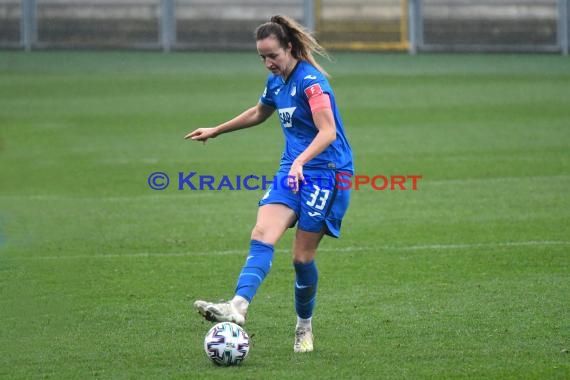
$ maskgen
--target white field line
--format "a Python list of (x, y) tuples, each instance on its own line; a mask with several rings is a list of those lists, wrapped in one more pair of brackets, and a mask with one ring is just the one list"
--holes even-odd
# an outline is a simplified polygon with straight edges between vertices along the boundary
[[(407, 251), (427, 251), (450, 250), (460, 250), (484, 248), (495, 248), (499, 249), (504, 248), (527, 247), (562, 246), (570, 246), (570, 241), (522, 241), (520, 242), (486, 243), (438, 244), (415, 245), (409, 246), (391, 246), (387, 245), (379, 246), (352, 246), (339, 248), (325, 247), (319, 248), (319, 252), (346, 253), (364, 251), (392, 251), (396, 252)], [(220, 250), (196, 252), (145, 252), (118, 254), (75, 255), (49, 256), (9, 257), (2, 258), (6, 260), (62, 260), (85, 259), (143, 258), (189, 257), (196, 256), (213, 256), (236, 255), (246, 255), (246, 248), (242, 249)], [(276, 253), (288, 253), (289, 249), (277, 249)]]

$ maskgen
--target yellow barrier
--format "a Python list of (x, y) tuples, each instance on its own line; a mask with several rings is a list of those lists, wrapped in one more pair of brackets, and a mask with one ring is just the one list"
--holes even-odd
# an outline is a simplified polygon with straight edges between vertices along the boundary
[(344, 19), (337, 17), (333, 19), (324, 19), (322, 10), (323, 8), (323, 0), (315, 0), (315, 25), (317, 37), (322, 45), (328, 49), (339, 50), (364, 51), (408, 51), (409, 45), (408, 4), (408, 0), (399, 0), (399, 18), (376, 20), (367, 15), (361, 19), (353, 17)]

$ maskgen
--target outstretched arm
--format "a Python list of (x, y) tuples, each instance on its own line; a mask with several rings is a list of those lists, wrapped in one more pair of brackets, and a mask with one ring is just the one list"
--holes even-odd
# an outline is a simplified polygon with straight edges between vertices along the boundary
[(259, 103), (234, 118), (213, 128), (199, 128), (187, 134), (184, 138), (199, 141), (206, 142), (207, 139), (216, 137), (221, 134), (255, 126), (267, 120), (274, 113), (274, 108)]

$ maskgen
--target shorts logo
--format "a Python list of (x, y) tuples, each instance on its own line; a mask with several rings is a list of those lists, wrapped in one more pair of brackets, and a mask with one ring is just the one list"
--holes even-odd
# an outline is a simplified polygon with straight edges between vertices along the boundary
[(305, 93), (308, 99), (310, 99), (315, 96), (319, 95), (323, 93), (321, 86), (317, 83), (318, 84), (314, 84), (304, 90)]
[(317, 216), (322, 214), (319, 212), (308, 212), (308, 215), (312, 217)]
[(278, 109), (279, 116), (281, 123), (284, 128), (291, 128), (292, 126), (293, 114), (296, 109), (296, 107), (290, 107), (288, 108)]

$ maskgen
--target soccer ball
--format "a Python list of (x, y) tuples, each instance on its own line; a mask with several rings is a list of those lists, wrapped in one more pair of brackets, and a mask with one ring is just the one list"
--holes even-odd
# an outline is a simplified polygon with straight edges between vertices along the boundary
[(239, 365), (247, 356), (249, 352), (249, 337), (245, 330), (238, 325), (230, 322), (221, 322), (212, 327), (207, 334), (204, 340), (204, 349), (209, 359), (218, 366), (228, 366)]

